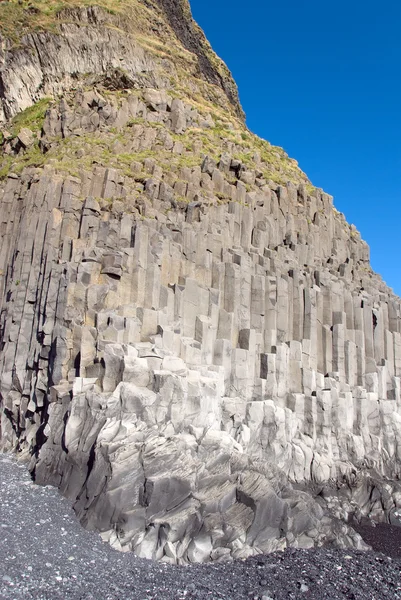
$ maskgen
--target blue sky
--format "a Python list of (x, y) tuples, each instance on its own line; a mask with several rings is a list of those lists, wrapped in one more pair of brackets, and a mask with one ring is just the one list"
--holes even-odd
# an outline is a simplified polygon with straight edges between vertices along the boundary
[(395, 292), (401, 294), (401, 0), (327, 0), (284, 0), (280, 2), (269, 0), (190, 0), (194, 17), (204, 30), (215, 51), (225, 60), (236, 80), (249, 129), (272, 143), (284, 147), (290, 156), (297, 160), (314, 185), (333, 195), (336, 208), (345, 214), (348, 221), (354, 223), (370, 246), (372, 266)]

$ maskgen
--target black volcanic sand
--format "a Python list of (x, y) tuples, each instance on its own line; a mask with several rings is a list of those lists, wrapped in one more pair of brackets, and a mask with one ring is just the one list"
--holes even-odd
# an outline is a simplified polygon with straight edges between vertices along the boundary
[[(54, 488), (37, 486), (31, 482), (25, 466), (4, 455), (0, 455), (0, 600), (165, 600), (194, 599), (205, 600), (332, 599), (378, 600), (384, 598), (401, 600), (401, 562), (399, 548), (395, 559), (375, 552), (345, 551), (331, 549), (295, 550), (233, 562), (185, 567), (173, 567), (144, 560), (112, 550), (97, 534), (83, 530), (65, 501)], [(369, 528), (369, 534), (376, 536), (377, 548), (386, 553), (394, 553), (399, 546), (399, 538), (392, 537), (392, 528)]]
[(367, 544), (371, 546), (374, 551), (383, 553), (390, 557), (401, 560), (401, 527), (392, 526), (384, 523), (379, 523), (374, 525), (366, 519), (361, 524), (355, 523), (352, 524), (353, 528), (360, 534)]

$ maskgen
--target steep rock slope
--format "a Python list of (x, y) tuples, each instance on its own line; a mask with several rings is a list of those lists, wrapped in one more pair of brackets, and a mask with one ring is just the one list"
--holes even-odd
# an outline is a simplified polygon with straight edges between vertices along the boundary
[(193, 94), (197, 91), (207, 97), (208, 93), (200, 80), (215, 84), (211, 92), (213, 101), (243, 118), (236, 85), (224, 63), (214, 54), (203, 33), (193, 20), (187, 0), (175, 2), (160, 0), (153, 2), (137, 0), (101, 0), (97, 3), (77, 0), (22, 3), (10, 0), (2, 4), (2, 20), (0, 24), (0, 122), (14, 115), (48, 94), (59, 94), (73, 87), (82, 76), (96, 74), (102, 77), (116, 70), (125, 78), (125, 87), (152, 85), (163, 88), (181, 86), (189, 79)]
[[(75, 7), (56, 13), (33, 12), (36, 22), (17, 47), (5, 40), (0, 90), (4, 119), (40, 100), (4, 124), (0, 173), (1, 227), (1, 446), (29, 456), (36, 481), (60, 486), (85, 525), (99, 529), (114, 546), (168, 562), (219, 560), (294, 546), (309, 547), (331, 541), (340, 545), (363, 546), (359, 536), (343, 521), (351, 514), (395, 522), (401, 502), (400, 449), (401, 304), (369, 266), (369, 250), (356, 231), (332, 205), (332, 198), (315, 187), (283, 151), (252, 135), (243, 124), (233, 81), (190, 18), (188, 4), (129, 2), (97, 7)], [(18, 26), (3, 30), (11, 41)], [(11, 1), (3, 10), (22, 9)]]

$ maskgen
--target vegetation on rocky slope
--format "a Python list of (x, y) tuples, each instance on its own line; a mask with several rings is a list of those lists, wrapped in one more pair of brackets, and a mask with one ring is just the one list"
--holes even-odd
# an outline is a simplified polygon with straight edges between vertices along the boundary
[[(17, 46), (23, 45), (23, 35), (34, 32), (47, 32), (60, 33), (63, 24), (76, 23), (83, 25), (91, 22), (93, 18), (83, 19), (79, 9), (94, 7), (103, 9), (102, 26), (121, 30), (126, 34), (134, 35), (135, 39), (147, 52), (160, 59), (174, 59), (174, 66), (182, 69), (180, 75), (189, 74), (213, 84), (222, 89), (229, 102), (226, 108), (242, 120), (244, 116), (238, 98), (238, 91), (231, 74), (224, 62), (216, 55), (200, 28), (193, 19), (188, 1), (184, 0), (174, 4), (174, 11), (166, 0), (82, 0), (7, 0), (0, 3), (0, 34)], [(180, 11), (180, 19), (176, 19), (176, 11)]]
[[(25, 34), (32, 32), (58, 32), (63, 24), (74, 22), (85, 25), (79, 16), (79, 9), (95, 5), (104, 9), (102, 26), (117, 28), (135, 34), (135, 40), (160, 63), (160, 68), (164, 73), (168, 66), (164, 61), (171, 61), (175, 67), (171, 69), (169, 94), (184, 100), (203, 115), (212, 117), (213, 126), (203, 130), (193, 128), (186, 131), (183, 142), (187, 150), (200, 143), (203, 151), (217, 157), (226, 141), (235, 144), (238, 157), (246, 164), (251, 165), (256, 152), (269, 167), (268, 178), (278, 183), (289, 181), (309, 183), (305, 175), (298, 169), (296, 161), (291, 160), (281, 148), (274, 147), (249, 132), (246, 128), (237, 109), (222, 99), (221, 88), (211, 81), (199, 80), (199, 53), (206, 57), (217, 75), (222, 78), (223, 83), (231, 81), (231, 75), (225, 65), (215, 54), (200, 29), (192, 19), (188, 2), (183, 0), (178, 4), (184, 18), (196, 32), (199, 47), (188, 50), (184, 43), (178, 43), (173, 31), (175, 27), (169, 9), (169, 3), (162, 0), (144, 3), (139, 0), (80, 0), (33, 0), (21, 2), (17, 0), (8, 0), (0, 4), (0, 33), (16, 45), (20, 45)], [(27, 127), (39, 133), (48, 103), (46, 98), (37, 104), (18, 115), (6, 127), (7, 133), (15, 137), (21, 128)], [(3, 157), (0, 174), (4, 177), (11, 169), (18, 173), (25, 165), (41, 166), (45, 161), (36, 143), (14, 161), (8, 156)], [(95, 140), (89, 145), (96, 149), (85, 156), (88, 163), (91, 157), (104, 164), (108, 159), (113, 165), (117, 159), (115, 155), (110, 156), (107, 146), (112, 147), (116, 141), (110, 131), (106, 139), (101, 142)], [(54, 150), (47, 156), (47, 160), (53, 158), (62, 163), (62, 145), (54, 158)], [(77, 87), (91, 87), (93, 82), (77, 82)], [(114, 90), (115, 96), (124, 96), (124, 90)], [(69, 157), (69, 169), (75, 168)]]
[[(42, 168), (47, 165), (62, 175), (68, 175), (82, 179), (99, 167), (113, 169), (124, 179), (130, 191), (124, 210), (136, 212), (145, 199), (145, 207), (139, 209), (140, 218), (154, 218), (153, 203), (146, 199), (153, 178), (162, 179), (174, 188), (175, 205), (178, 210), (185, 210), (192, 197), (178, 193), (186, 172), (200, 170), (206, 157), (216, 165), (227, 151), (240, 166), (241, 175), (230, 170), (225, 179), (234, 191), (241, 184), (247, 192), (258, 192), (264, 185), (274, 190), (280, 186), (302, 186), (308, 196), (320, 195), (292, 158), (281, 148), (274, 146), (250, 132), (238, 119), (228, 118), (220, 108), (205, 99), (189, 100), (182, 91), (175, 90), (174, 98), (182, 97), (184, 104), (196, 117), (193, 123), (179, 134), (166, 128), (167, 122), (157, 120), (158, 113), (147, 110), (118, 127), (103, 125), (95, 131), (82, 131), (78, 124), (75, 130), (51, 137), (44, 129), (54, 111), (60, 115), (60, 101), (45, 99), (16, 116), (8, 125), (0, 166), (0, 181), (12, 173), (19, 175), (28, 167)], [(132, 95), (141, 103), (145, 100), (143, 92), (128, 90), (108, 90), (98, 87), (95, 93), (118, 112)], [(204, 188), (204, 203), (224, 204), (234, 201), (230, 188), (209, 190)], [(352, 243), (359, 243), (360, 236), (355, 227), (347, 224), (344, 216), (333, 208), (336, 223), (343, 236)], [(84, 88), (63, 98), (63, 105), (74, 114), (81, 109), (77, 105), (84, 94), (94, 94), (89, 86), (85, 92)], [(18, 145), (19, 133), (25, 127), (34, 133), (34, 141), (30, 147), (22, 148)], [(138, 147), (135, 142), (148, 136), (152, 139), (150, 145)], [(366, 263), (360, 267), (364, 276), (372, 276), (371, 268)], [(316, 217), (307, 219), (309, 228), (314, 229)], [(171, 209), (168, 203), (164, 208), (166, 217)], [(166, 147), (166, 138), (170, 139), (170, 147)], [(170, 119), (168, 110), (163, 118)]]
[(134, 16), (135, 12), (141, 9), (144, 17), (146, 11), (145, 7), (135, 0), (92, 0), (31, 0), (27, 1), (13, 0), (6, 0), (0, 4), (0, 30), (4, 37), (8, 38), (17, 43), (21, 42), (21, 37), (28, 33), (36, 31), (57, 31), (59, 25), (72, 19), (72, 15), (61, 12), (66, 9), (78, 9), (82, 7), (99, 6), (112, 15), (119, 15)]
[[(172, 156), (161, 148), (137, 152), (127, 150), (135, 124), (156, 130), (162, 123), (139, 118), (120, 129), (110, 129), (55, 140), (49, 145), (40, 144), (41, 130), (46, 111), (52, 102), (47, 97), (16, 116), (4, 129), (3, 151), (7, 146), (6, 142), (16, 138), (21, 129), (28, 128), (35, 133), (35, 141), (31, 146), (18, 153), (3, 152), (0, 164), (0, 179), (12, 172), (19, 174), (26, 167), (50, 164), (63, 172), (77, 175), (82, 169), (91, 170), (94, 164), (118, 169), (126, 176), (131, 176), (131, 164), (151, 157), (161, 165), (177, 171), (184, 167), (200, 166), (205, 155), (216, 161), (229, 146), (234, 158), (240, 161), (244, 168), (260, 172), (259, 176), (273, 185), (304, 184), (307, 192), (311, 193), (314, 189), (307, 177), (299, 168), (297, 162), (289, 157), (283, 149), (274, 146), (250, 132), (232, 106), (228, 108), (227, 97), (223, 102), (221, 88), (210, 81), (200, 80), (196, 53), (187, 49), (183, 43), (178, 43), (171, 25), (167, 0), (154, 0), (145, 4), (140, 0), (97, 0), (96, 5), (102, 7), (102, 25), (135, 33), (135, 40), (158, 61), (160, 70), (165, 74), (171, 65), (169, 96), (180, 99), (198, 113), (205, 123), (201, 128), (195, 123), (180, 134), (173, 134), (174, 139), (182, 144), (183, 151)], [(63, 24), (74, 22), (84, 26), (78, 10), (95, 4), (92, 0), (33, 0), (21, 3), (16, 0), (9, 0), (0, 4), (0, 33), (19, 44), (24, 34), (35, 31), (59, 31)], [(120, 72), (120, 82), (115, 83), (112, 75), (105, 90), (105, 82), (89, 77), (77, 80), (76, 90), (89, 90), (95, 87), (117, 108), (129, 93), (142, 94), (139, 90), (123, 89), (130, 75)], [(200, 46), (218, 73), (227, 78), (231, 77), (226, 67), (214, 53), (203, 34), (199, 29)], [(186, 0), (179, 3), (184, 19), (191, 19), (192, 26), (198, 28), (191, 18), (189, 5)], [(251, 186), (246, 184), (249, 192)]]
[[(235, 157), (247, 168), (256, 168), (259, 161), (263, 164), (263, 177), (278, 184), (285, 184), (290, 181), (296, 184), (305, 182), (310, 192), (313, 188), (306, 176), (299, 168), (296, 161), (290, 158), (282, 148), (274, 146), (252, 133), (238, 120), (228, 119), (218, 107), (202, 99), (191, 101), (193, 109), (198, 111), (208, 124), (204, 127), (193, 126), (181, 134), (173, 134), (174, 140), (182, 142), (184, 153), (171, 159), (171, 154), (162, 150), (134, 153), (123, 151), (124, 147), (133, 136), (132, 126), (140, 125), (159, 130), (161, 123), (138, 118), (132, 121), (125, 127), (119, 130), (113, 129), (95, 134), (88, 134), (57, 141), (50, 150), (46, 149), (46, 154), (40, 150), (38, 140), (29, 148), (15, 156), (3, 155), (0, 165), (0, 178), (6, 176), (10, 170), (19, 174), (26, 166), (41, 166), (46, 162), (53, 161), (61, 171), (75, 173), (83, 167), (90, 169), (94, 163), (120, 169), (126, 174), (131, 163), (152, 156), (160, 163), (179, 168), (186, 166), (193, 167), (200, 164), (206, 154), (217, 162), (228, 143), (235, 147)], [(22, 128), (30, 128), (39, 139), (46, 111), (51, 103), (51, 99), (43, 99), (33, 106), (20, 113), (9, 123), (5, 135), (15, 139)], [(118, 105), (128, 92), (113, 93), (102, 90), (108, 94), (108, 100)], [(79, 151), (84, 149), (84, 157)], [(177, 92), (176, 97), (183, 95)]]

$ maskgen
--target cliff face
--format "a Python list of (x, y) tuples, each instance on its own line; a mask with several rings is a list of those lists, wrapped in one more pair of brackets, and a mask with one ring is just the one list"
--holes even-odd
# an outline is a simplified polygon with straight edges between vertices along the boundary
[(236, 113), (241, 118), (245, 117), (239, 103), (237, 87), (232, 77), (225, 64), (220, 61), (213, 51), (203, 32), (192, 18), (188, 0), (157, 0), (167, 18), (169, 24), (184, 47), (198, 58), (200, 71), (207, 81), (217, 85), (223, 89)]
[[(0, 26), (0, 122), (11, 117), (47, 95), (61, 94), (76, 87), (78, 81), (90, 75), (97, 75), (101, 79), (117, 69), (126, 76), (125, 87), (141, 87), (148, 85), (162, 89), (172, 89), (190, 82), (192, 93), (199, 93), (203, 98), (212, 93), (211, 99), (242, 119), (243, 113), (238, 98), (237, 88), (226, 66), (214, 53), (202, 32), (193, 20), (187, 0), (176, 2), (160, 0), (154, 4), (137, 0), (101, 1), (92, 6), (90, 2), (49, 2), (48, 10), (40, 3), (32, 2), (26, 10), (13, 0), (2, 4), (2, 22)], [(203, 82), (213, 83), (213, 90), (208, 92)]]
[[(57, 31), (25, 32), (24, 46), (3, 52), (2, 85), (3, 113), (7, 118), (45, 94), (53, 94), (5, 123), (0, 171), (1, 231), (0, 271), (1, 285), (1, 447), (28, 456), (36, 482), (57, 485), (70, 500), (85, 526), (97, 528), (114, 546), (168, 562), (205, 561), (269, 551), (290, 545), (308, 547), (330, 541), (342, 545), (364, 545), (343, 519), (352, 514), (393, 521), (401, 504), (400, 451), (401, 303), (369, 267), (369, 250), (355, 229), (333, 208), (331, 196), (315, 189), (286, 153), (249, 133), (241, 121), (234, 85), (219, 61), (211, 76), (204, 64), (213, 56), (197, 27), (189, 19), (186, 4), (173, 9), (167, 0), (155, 6), (130, 3), (137, 12), (136, 28), (99, 8), (76, 8), (61, 19)], [(193, 28), (183, 33), (182, 20)]]

